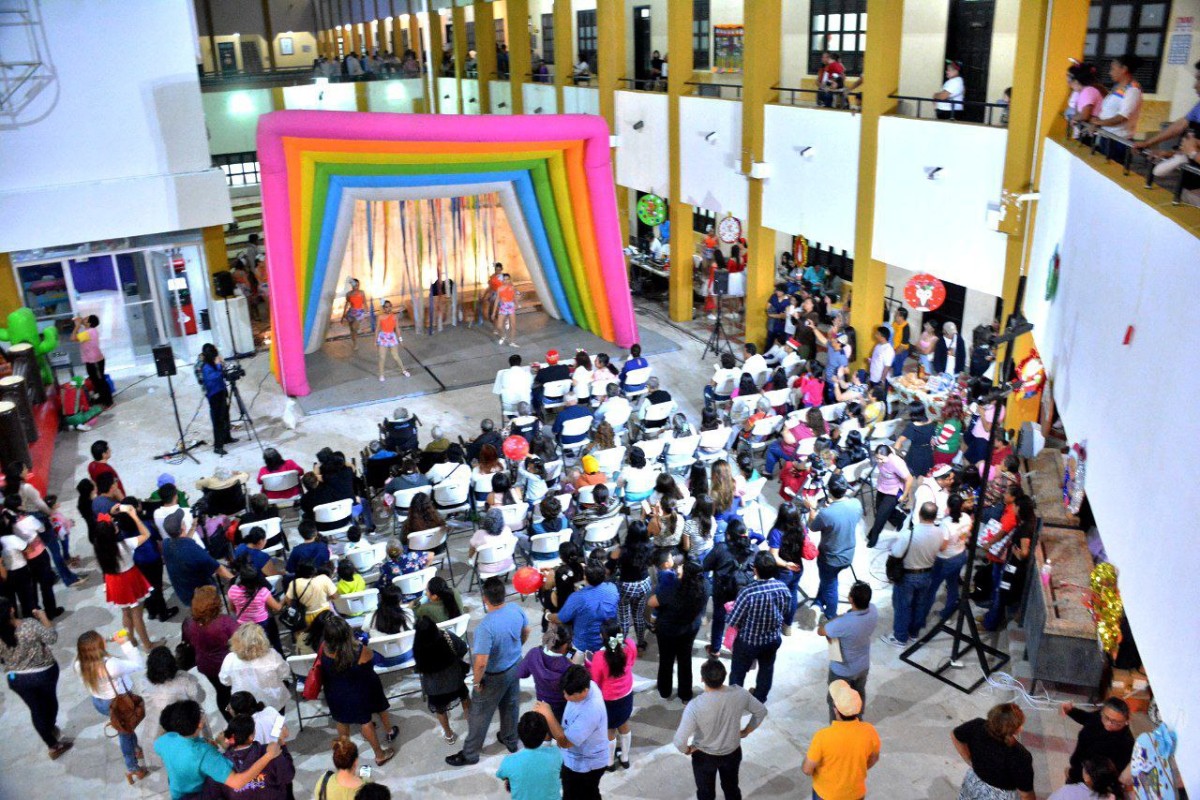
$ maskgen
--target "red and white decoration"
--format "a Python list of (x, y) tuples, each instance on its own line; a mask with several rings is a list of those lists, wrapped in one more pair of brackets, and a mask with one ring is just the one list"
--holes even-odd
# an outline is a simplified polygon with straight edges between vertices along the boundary
[(926, 273), (916, 275), (907, 282), (904, 291), (904, 298), (908, 305), (915, 310), (925, 312), (933, 311), (940, 307), (946, 300), (946, 291), (944, 283), (934, 276)]

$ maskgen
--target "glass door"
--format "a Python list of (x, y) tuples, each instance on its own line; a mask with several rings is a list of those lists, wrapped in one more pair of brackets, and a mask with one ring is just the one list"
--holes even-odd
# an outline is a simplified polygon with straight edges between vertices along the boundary
[(155, 303), (157, 294), (150, 276), (149, 250), (119, 255), (115, 257), (123, 302), (123, 307), (134, 364), (144, 364), (152, 361), (152, 347), (166, 340)]
[(151, 279), (156, 293), (156, 308), (162, 329), (165, 333), (164, 340), (172, 346), (176, 359), (186, 362), (192, 357), (188, 346), (188, 336), (197, 332), (196, 314), (192, 304), (183, 260), (169, 252), (148, 251), (146, 255), (151, 269)]

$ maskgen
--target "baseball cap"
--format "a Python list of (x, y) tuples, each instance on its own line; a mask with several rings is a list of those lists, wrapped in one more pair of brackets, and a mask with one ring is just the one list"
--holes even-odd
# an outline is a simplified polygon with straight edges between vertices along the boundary
[(855, 690), (844, 680), (838, 679), (829, 684), (828, 690), (834, 706), (843, 717), (853, 717), (862, 713), (862, 700), (860, 694)]
[(157, 487), (160, 488), (167, 484), (175, 484), (176, 482), (173, 476), (169, 473), (163, 473), (158, 476), (156, 483)]
[(557, 364), (559, 359), (559, 355), (558, 351), (553, 349), (546, 352), (546, 357), (549, 364)]
[(177, 537), (181, 535), (183, 531), (184, 510), (181, 507), (164, 518), (162, 524), (163, 532), (172, 537)]
[(943, 464), (934, 468), (931, 475), (934, 479), (944, 477), (952, 473), (952, 467), (948, 464)]

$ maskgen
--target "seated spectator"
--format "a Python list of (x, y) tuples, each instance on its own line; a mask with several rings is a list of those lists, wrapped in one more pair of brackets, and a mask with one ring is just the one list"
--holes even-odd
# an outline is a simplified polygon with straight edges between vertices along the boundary
[(241, 527), (247, 527), (250, 523), (279, 518), (279, 511), (271, 505), (270, 501), (265, 494), (259, 493), (251, 496), (248, 502), (249, 510), (241, 515)]
[[(528, 403), (532, 401), (533, 377), (529, 370), (522, 366), (522, 356), (513, 353), (508, 360), (509, 367), (497, 372), (492, 390), (493, 394), (498, 395), (503, 409), (515, 408), (522, 402)], [(476, 453), (470, 455), (472, 460), (477, 457)]]
[(319, 475), (315, 472), (306, 472), (301, 479), (303, 494), (300, 501), (301, 513), (302, 518), (308, 520), (315, 520), (315, 507), (335, 502), (341, 499), (334, 487), (323, 482)]
[(626, 378), (631, 371), (642, 369), (649, 366), (648, 361), (641, 356), (642, 350), (640, 344), (635, 343), (630, 348), (630, 357), (624, 362), (619, 373), (620, 387), (625, 392), (639, 392), (648, 384), (630, 384)]
[(616, 435), (611, 424), (606, 421), (601, 421), (596, 427), (592, 434), (592, 441), (581, 451), (585, 455), (593, 455), (596, 453), (616, 447), (617, 443)]
[(586, 406), (579, 403), (575, 394), (568, 394), (564, 400), (565, 404), (558, 414), (552, 427), (553, 432), (557, 436), (560, 443), (565, 446), (575, 445), (588, 438), (587, 432), (563, 436), (563, 425), (570, 420), (585, 418), (592, 419), (592, 413)]
[(534, 410), (538, 412), (542, 412), (544, 400), (544, 388), (546, 384), (572, 379), (572, 367), (559, 363), (559, 353), (555, 350), (551, 350), (546, 353), (547, 362), (545, 366), (534, 365), (535, 374), (533, 379), (532, 402)]
[(398, 407), (393, 413), (393, 418), (384, 421), (382, 425), (385, 443), (389, 450), (399, 453), (409, 453), (420, 449), (417, 428), (421, 425), (420, 420), (403, 407)]
[(671, 424), (672, 434), (674, 438), (681, 438), (693, 435), (696, 432), (684, 413), (675, 413), (671, 419)]
[[(490, 508), (483, 519), (481, 526), (470, 539), (468, 557), (473, 560), (479, 549), (509, 543), (515, 548), (518, 540), (505, 522), (503, 514), (498, 508)], [(500, 562), (490, 565), (489, 569), (496, 573), (510, 571), (515, 567), (514, 559), (510, 556)]]
[(245, 508), (245, 494), (244, 487), (250, 477), (244, 471), (234, 471), (218, 466), (212, 475), (201, 479), (195, 483), (208, 503), (208, 510), (210, 514), (236, 515)]
[(612, 495), (605, 484), (601, 483), (592, 487), (591, 498), (582, 500), (578, 503), (578, 509), (572, 521), (579, 531), (589, 523), (615, 516), (619, 513), (621, 506), (620, 500)]
[(393, 476), (384, 486), (384, 492), (394, 495), (400, 491), (433, 485), (428, 476), (424, 475), (419, 471), (417, 462), (412, 455), (406, 455), (399, 464), (395, 465), (392, 470)]
[[(430, 496), (425, 494), (419, 494), (414, 497), (407, 516), (401, 530), (405, 551), (409, 550), (409, 538), (412, 534), (442, 528), (445, 524), (445, 520), (436, 509)], [(445, 545), (438, 547), (437, 552), (444, 552)]]
[(605, 421), (610, 418), (617, 420), (617, 425), (624, 425), (632, 413), (632, 407), (628, 399), (620, 395), (619, 385), (615, 383), (609, 383), (605, 389), (606, 397), (600, 404), (595, 413), (595, 419)]
[[(669, 392), (661, 388), (660, 382), (657, 377), (651, 376), (645, 386), (647, 393), (638, 404), (637, 417), (643, 430), (658, 430), (667, 424), (671, 416), (675, 411), (677, 406)], [(652, 405), (671, 404), (667, 414), (662, 420), (644, 422), (647, 411)]]
[(606, 353), (598, 353), (593, 360), (592, 387), (592, 396), (596, 396), (597, 390), (607, 395), (607, 388), (614, 385), (619, 387), (618, 371), (611, 363), (609, 357)]
[(809, 362), (806, 370), (794, 384), (792, 404), (796, 408), (804, 407), (813, 408), (822, 405), (824, 398), (825, 385), (823, 375), (823, 370), (819, 362), (814, 360)]
[(369, 454), (367, 458), (370, 461), (382, 461), (395, 458), (400, 454), (388, 449), (381, 441), (374, 440), (368, 443), (367, 448)]
[(432, 439), (424, 449), (422, 453), (442, 457), (451, 444), (450, 440), (445, 435), (445, 433), (441, 426), (435, 424), (431, 430)]
[(663, 472), (656, 478), (654, 493), (650, 496), (650, 505), (659, 504), (665, 496), (677, 503), (690, 496), (687, 487), (683, 486), (669, 473)]
[(533, 523), (532, 530), (534, 535), (563, 531), (569, 523), (564, 514), (560, 500), (554, 496), (547, 496), (541, 502), (539, 508), (543, 519)]
[(518, 435), (523, 437), (531, 446), (539, 438), (541, 431), (541, 420), (533, 414), (532, 409), (529, 403), (522, 402), (516, 405), (516, 416), (508, 423), (506, 436)]
[(837, 402), (865, 402), (870, 387), (868, 381), (869, 373), (865, 370), (859, 369), (850, 374), (849, 382), (845, 381), (846, 368), (842, 368), (833, 385), (834, 396)]
[(162, 501), (158, 490), (167, 483), (176, 486), (178, 503), (182, 508), (188, 508), (190, 504), (185, 492), (178, 489), (178, 484), (173, 476), (169, 473), (161, 473), (156, 480), (156, 488), (147, 499), (147, 502), (157, 503)]
[(417, 571), (422, 567), (428, 558), (428, 553), (406, 553), (404, 546), (398, 538), (390, 538), (387, 543), (385, 560), (379, 565), (379, 576), (375, 585), (380, 590), (390, 585), (401, 575)]
[[(338, 580), (336, 585), (339, 595), (348, 595), (366, 591), (366, 582), (350, 560), (343, 560), (338, 564), (337, 573)], [(355, 614), (351, 616), (358, 616), (361, 614)]]
[[(378, 607), (373, 614), (368, 629), (371, 637), (395, 635), (413, 629), (414, 617), (412, 609), (408, 605), (409, 601), (401, 592), (398, 586), (390, 584), (380, 590)], [(390, 667), (405, 663), (412, 658), (411, 650), (395, 656), (383, 657), (378, 653), (374, 653), (374, 665), (384, 667)]]
[(755, 376), (768, 369), (767, 363), (763, 356), (758, 353), (758, 349), (756, 344), (752, 342), (747, 342), (744, 346), (743, 351), (744, 359), (741, 370), (743, 375)]
[(518, 476), (516, 488), (526, 502), (532, 505), (538, 503), (547, 495), (548, 487), (545, 465), (541, 458), (530, 456), (525, 459), (523, 464), (518, 466)]
[[(159, 531), (163, 531), (163, 521), (177, 511), (182, 511), (181, 526), (191, 536), (194, 525), (194, 517), (191, 510), (182, 506), (179, 500), (179, 494), (175, 485), (170, 483), (159, 485), (158, 494), (162, 504), (154, 512), (152, 516), (153, 524)], [(111, 485), (111, 480), (102, 477), (96, 485), (103, 489)], [(108, 509), (103, 507), (95, 509), (108, 514)], [(200, 542), (200, 536), (196, 535), (196, 539)], [(101, 490), (101, 495), (105, 494)]]
[(585, 455), (581, 460), (582, 473), (575, 481), (575, 488), (580, 489), (586, 486), (593, 486), (599, 484), (603, 484), (608, 482), (608, 476), (599, 470), (599, 462), (593, 455)]
[(628, 466), (621, 470), (618, 485), (627, 504), (641, 501), (650, 497), (659, 473), (649, 465), (641, 447), (635, 446), (630, 449), (627, 459)]
[(491, 475), (504, 469), (504, 465), (501, 460), (499, 454), (499, 449), (490, 445), (484, 445), (481, 449), (475, 466), (474, 473), (483, 476)]
[(472, 462), (478, 459), (482, 447), (490, 445), (499, 451), (504, 440), (499, 431), (495, 430), (495, 423), (490, 419), (484, 419), (480, 425), (481, 434), (464, 447), (468, 462)]
[(452, 445), (447, 451), (445, 461), (431, 466), (424, 475), (435, 487), (442, 484), (454, 485), (460, 482), (469, 482), (471, 470), (467, 463), (463, 448), (457, 445)]
[[(263, 453), (264, 466), (259, 470), (257, 478), (259, 485), (263, 485), (263, 476), (269, 474), (292, 472), (296, 473), (297, 478), (301, 477), (305, 471), (291, 459), (284, 460), (275, 448), (266, 448)], [(299, 484), (291, 489), (282, 491), (268, 491), (264, 490), (264, 494), (271, 500), (284, 500), (298, 497), (301, 493), (301, 488)]]
[(466, 613), (461, 594), (444, 579), (438, 576), (433, 576), (426, 585), (424, 595), (424, 601), (416, 605), (416, 618), (430, 617), (437, 625), (459, 617)]
[(318, 574), (310, 562), (303, 562), (297, 565), (296, 576), (284, 594), (284, 602), (289, 605), (294, 605), (304, 611), (307, 625), (311, 626), (315, 618), (330, 610), (330, 600), (339, 594), (337, 587), (327, 574)]
[(266, 533), (259, 527), (251, 526), (242, 533), (241, 542), (234, 550), (234, 561), (241, 560), (251, 565), (255, 570), (264, 575), (279, 575), (282, 571), (269, 554), (263, 551), (266, 544)]
[(305, 563), (309, 564), (315, 569), (319, 569), (325, 566), (331, 559), (331, 555), (328, 545), (321, 538), (316, 523), (309, 520), (303, 520), (299, 524), (297, 529), (302, 538), (303, 543), (291, 549), (286, 564), (288, 574), (296, 574), (298, 566)]

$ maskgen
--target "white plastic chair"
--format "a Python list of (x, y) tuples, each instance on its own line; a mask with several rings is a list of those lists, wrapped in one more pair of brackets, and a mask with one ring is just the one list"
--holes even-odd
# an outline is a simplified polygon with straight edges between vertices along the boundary
[[(316, 661), (316, 653), (300, 655), (292, 655), (285, 659), (291, 673), (291, 678), (288, 682), (296, 709), (299, 730), (303, 732), (304, 722), (330, 716), (322, 700), (312, 701), (304, 701), (297, 689), (297, 685), (303, 683)], [(304, 715), (304, 706), (315, 706), (323, 710), (319, 713)]]
[[(261, 476), (261, 484), (264, 492), (283, 492), (298, 489), (300, 485), (300, 473), (294, 470), (281, 471), (283, 472), (267, 473)], [(269, 503), (275, 508), (292, 508), (297, 507), (301, 494), (298, 490), (294, 496), (285, 498), (275, 498), (269, 499)]]
[(391, 493), (393, 501), (392, 506), (394, 517), (398, 521), (407, 517), (410, 508), (414, 498), (418, 495), (425, 494), (423, 495), (432, 496), (433, 488), (430, 484), (401, 490)]
[(434, 506), (443, 516), (449, 516), (465, 512), (470, 512), (472, 508), (471, 497), (472, 484), (468, 476), (467, 480), (446, 481), (434, 487), (432, 495)]
[(878, 422), (872, 428), (869, 441), (872, 448), (880, 444), (889, 444), (893, 443), (903, 429), (907, 422), (907, 420), (900, 418)]
[(437, 623), (437, 627), (442, 630), (448, 630), (463, 639), (466, 635), (468, 630), (470, 615), (465, 612), (459, 616)]
[(727, 445), (732, 433), (732, 428), (728, 426), (721, 426), (717, 428), (702, 432), (698, 442), (695, 454), (696, 460), (707, 465), (726, 456), (727, 451)]
[(568, 527), (561, 531), (538, 534), (531, 537), (530, 544), (534, 565), (538, 568), (554, 568), (561, 564), (558, 552), (560, 545), (570, 540), (572, 535), (572, 530)]
[(610, 549), (616, 545), (623, 518), (619, 515), (594, 521), (589, 523), (585, 526), (584, 539), (584, 553), (589, 553), (594, 549), (598, 547)]
[[(676, 404), (672, 401), (663, 403), (652, 404), (648, 406), (638, 426), (639, 440), (645, 440), (657, 438), (670, 429), (666, 422)], [(663, 423), (647, 427), (647, 423)]]
[(847, 404), (844, 402), (839, 402), (819, 407), (823, 419), (827, 422), (835, 422), (844, 411)]
[(770, 403), (773, 408), (779, 408), (785, 406), (789, 401), (791, 390), (787, 388), (783, 388), (765, 392), (761, 395)]
[(690, 495), (677, 502), (676, 507), (677, 513), (686, 518), (690, 516), (692, 510), (696, 502), (696, 497), (691, 495)]
[(429, 566), (414, 572), (403, 574), (393, 579), (392, 583), (407, 597), (415, 597), (422, 593), (430, 580), (435, 576), (437, 571), (436, 567)]
[(654, 464), (660, 460), (664, 449), (673, 439), (673, 433), (666, 429), (666, 434), (652, 439), (643, 438), (638, 441), (635, 446), (641, 449), (647, 460), (648, 464)]
[(348, 530), (352, 522), (353, 501), (349, 498), (315, 506), (313, 512), (315, 520), (322, 533), (328, 536), (340, 536)]
[[(408, 630), (396, 634), (376, 636), (370, 640), (370, 646), (373, 651), (384, 659), (396, 658), (412, 651), (413, 641), (415, 637), (415, 630)], [(391, 666), (374, 666), (375, 672), (379, 674), (384, 674), (412, 668), (415, 663), (411, 658), (407, 661)]]
[(277, 517), (243, 524), (239, 529), (242, 535), (255, 528), (262, 530), (266, 538), (263, 552), (273, 556), (278, 556), (289, 549), (285, 534), (282, 529), (282, 520)]
[(472, 471), (470, 489), (472, 501), (474, 503), (476, 510), (482, 509), (486, 502), (487, 497), (491, 492), (493, 476), (498, 473), (493, 473), (483, 474), (476, 471)]
[(743, 506), (753, 503), (760, 497), (768, 479), (764, 476), (746, 483), (746, 487), (742, 497)]
[(548, 484), (556, 480), (561, 476), (563, 468), (563, 461), (560, 457), (544, 464), (546, 475), (546, 480)]
[(529, 507), (527, 503), (522, 502), (514, 504), (501, 506), (496, 506), (502, 513), (506, 524), (512, 532), (524, 531), (528, 524)]
[[(590, 415), (571, 419), (563, 423), (560, 441), (564, 455), (575, 455), (590, 443), (589, 435), (593, 419)], [(569, 437), (575, 437), (582, 436), (582, 440), (566, 445), (565, 440)]]
[(730, 415), (734, 421), (745, 420), (755, 412), (759, 401), (763, 397), (760, 393), (751, 395), (742, 395), (732, 400)]
[(760, 389), (767, 383), (771, 376), (771, 372), (770, 368), (764, 368), (753, 374), (753, 378), (755, 383)]
[(367, 548), (359, 549), (351, 552), (344, 557), (353, 565), (358, 573), (365, 575), (377, 567), (386, 557), (386, 542), (378, 542)]
[(543, 385), (543, 410), (553, 410), (565, 406), (565, 397), (573, 385), (573, 381), (568, 380), (550, 381)]
[[(408, 538), (408, 548), (412, 551), (429, 553), (431, 568), (435, 568), (440, 565), (445, 565), (449, 572), (452, 584), (454, 580), (452, 561), (449, 549), (446, 545), (448, 536), (446, 529), (442, 527), (438, 527), (410, 534)], [(442, 552), (436, 552), (437, 548), (443, 548)]]
[[(481, 547), (476, 551), (473, 569), (472, 588), (476, 585), (482, 585), (483, 581), (490, 577), (506, 577), (514, 568), (513, 556), (515, 549), (515, 541), (505, 541)], [(506, 561), (510, 562), (508, 566), (501, 565)]]
[(354, 628), (362, 628), (365, 622), (367, 614), (376, 610), (379, 603), (379, 589), (372, 588), (364, 591), (343, 595), (338, 595), (332, 598), (332, 604), (334, 609), (340, 616), (344, 617), (349, 625)]
[(666, 469), (671, 472), (679, 472), (688, 468), (695, 461), (694, 454), (700, 440), (700, 434), (693, 435), (669, 440), (666, 446)]
[(611, 477), (620, 471), (626, 455), (626, 446), (618, 446), (591, 453), (598, 461), (600, 471)]
[(762, 452), (775, 437), (782, 428), (785, 421), (784, 417), (777, 415), (763, 418), (754, 423), (750, 432), (751, 440), (746, 443), (752, 453)]
[(624, 392), (625, 396), (631, 400), (648, 392), (648, 387), (644, 386), (651, 376), (653, 369), (649, 366), (630, 370), (626, 375), (625, 380), (625, 384), (643, 387), (639, 390)]
[(632, 405), (623, 408), (607, 412), (604, 417), (604, 421), (608, 422), (613, 429), (616, 436), (621, 437), (627, 433), (627, 427), (633, 412)]

